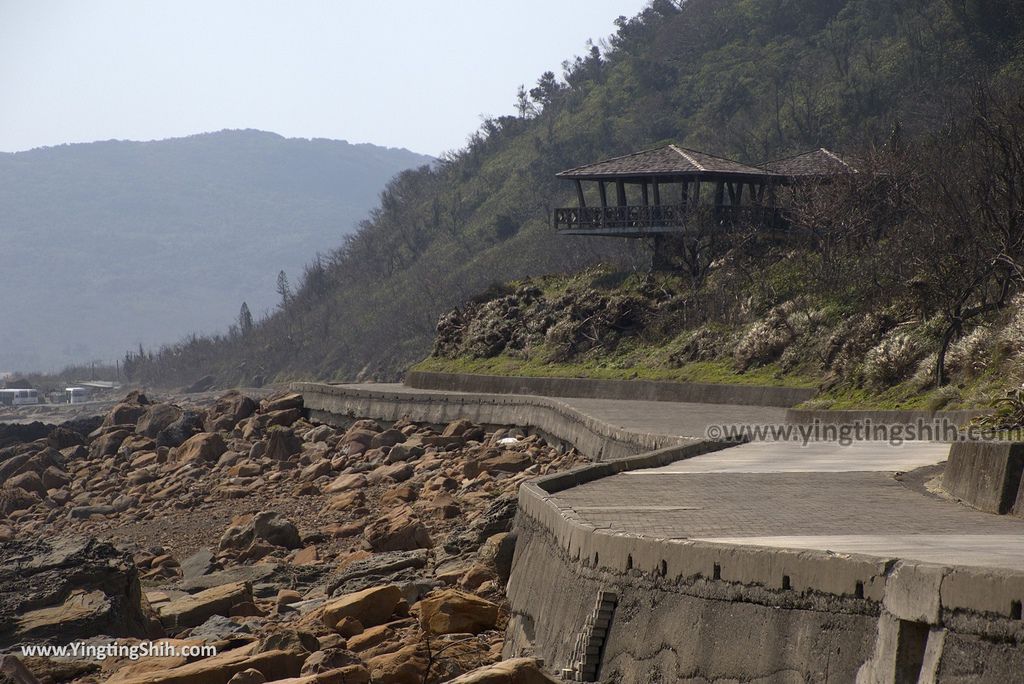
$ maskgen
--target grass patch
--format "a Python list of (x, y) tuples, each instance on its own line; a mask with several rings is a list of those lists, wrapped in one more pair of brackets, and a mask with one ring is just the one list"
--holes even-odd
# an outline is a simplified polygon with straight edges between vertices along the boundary
[(478, 359), (462, 358), (452, 359), (429, 357), (410, 369), (418, 371), (479, 374), (486, 375), (540, 377), (565, 377), (630, 380), (634, 379), (685, 382), (806, 388), (818, 386), (818, 378), (791, 374), (782, 374), (777, 367), (769, 365), (738, 374), (728, 361), (709, 361), (693, 362), (678, 368), (667, 368), (621, 365), (613, 360), (593, 360), (580, 363), (548, 363), (505, 356)]

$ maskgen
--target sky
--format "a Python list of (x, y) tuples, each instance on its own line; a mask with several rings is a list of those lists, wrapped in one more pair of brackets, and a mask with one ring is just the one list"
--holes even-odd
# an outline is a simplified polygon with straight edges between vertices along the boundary
[(532, 85), (546, 69), (560, 74), (561, 61), (586, 51), (586, 42), (613, 34), (615, 17), (639, 13), (648, 0), (400, 0), (382, 1), (246, 0), (0, 0), (0, 151), (9, 152), (65, 143), (113, 139), (152, 140), (231, 128), (256, 128), (292, 137), (331, 138), (405, 148), (432, 156), (461, 147), (484, 116), (512, 113), (518, 84)]

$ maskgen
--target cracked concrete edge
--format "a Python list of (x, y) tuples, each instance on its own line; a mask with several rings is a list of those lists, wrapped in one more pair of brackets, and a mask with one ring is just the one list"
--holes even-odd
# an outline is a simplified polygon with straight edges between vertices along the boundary
[[(597, 462), (573, 470), (543, 477), (520, 486), (519, 509), (547, 529), (571, 558), (593, 560), (596, 553), (599, 565), (621, 572), (631, 569), (661, 574), (663, 566), (668, 576), (714, 576), (716, 564), (720, 579), (772, 588), (780, 588), (785, 575), (792, 590), (820, 592), (840, 596), (856, 596), (882, 603), (891, 588), (893, 595), (889, 602), (899, 614), (941, 620), (943, 611), (964, 611), (1005, 617), (1014, 615), (1024, 597), (1024, 571), (930, 564), (864, 555), (656, 538), (612, 532), (585, 524), (572, 510), (559, 508), (551, 494), (588, 482), (630, 470), (655, 467), (729, 446), (705, 441), (633, 432), (612, 427), (557, 400), (540, 396), (385, 391), (314, 383), (293, 383), (292, 390), (303, 393), (306, 407), (327, 423), (333, 417), (367, 417), (394, 421), (406, 416), (414, 420), (437, 423), (466, 418), (485, 424), (532, 427), (570, 443)], [(935, 575), (942, 575), (935, 598)]]
[(643, 380), (623, 380), (588, 378), (553, 377), (499, 376), (481, 374), (410, 371), (405, 378), (405, 384), (411, 387), (429, 390), (457, 391), (479, 393), (533, 395), (630, 400), (790, 407), (812, 398), (818, 391), (814, 389), (771, 386)]

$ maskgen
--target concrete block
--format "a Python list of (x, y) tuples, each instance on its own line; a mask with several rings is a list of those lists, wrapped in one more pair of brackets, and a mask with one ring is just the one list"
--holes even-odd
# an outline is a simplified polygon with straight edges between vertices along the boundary
[(917, 622), (925, 622), (932, 625), (940, 625), (941, 609), (941, 588), (942, 580), (946, 573), (946, 569), (940, 566), (899, 562), (886, 581), (883, 605), (888, 612), (900, 619)]
[(980, 510), (991, 513), (1002, 514), (1008, 513), (1017, 501), (1024, 465), (1024, 443), (1010, 442), (958, 442), (953, 444), (943, 478), (943, 487), (947, 492)]

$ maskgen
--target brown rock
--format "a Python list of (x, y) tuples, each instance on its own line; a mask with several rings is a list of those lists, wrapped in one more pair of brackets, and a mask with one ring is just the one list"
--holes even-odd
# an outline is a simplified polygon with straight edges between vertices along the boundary
[(227, 449), (222, 437), (216, 433), (203, 432), (192, 436), (176, 449), (175, 458), (176, 462), (215, 462)]
[(357, 635), (352, 636), (348, 640), (348, 648), (353, 651), (358, 652), (366, 651), (386, 642), (393, 640), (395, 636), (395, 632), (389, 625), (384, 624), (368, 628)]
[(265, 399), (261, 403), (261, 411), (265, 413), (293, 409), (301, 409), (303, 406), (303, 398), (301, 394), (292, 392), (278, 396)]
[(442, 432), (442, 436), (447, 437), (457, 437), (462, 435), (465, 431), (473, 426), (472, 422), (464, 419), (460, 419), (449, 423)]
[(155, 439), (161, 430), (163, 430), (179, 419), (182, 415), (182, 410), (173, 404), (160, 403), (149, 406), (139, 418), (136, 424), (136, 433)]
[(541, 662), (533, 658), (517, 658), (507, 660), (480, 668), (450, 680), (448, 684), (558, 684), (560, 680), (555, 679), (547, 675), (541, 668)]
[(310, 565), (319, 562), (319, 555), (316, 546), (309, 546), (305, 548), (295, 552), (292, 558), (292, 563), (296, 565)]
[(369, 546), (376, 552), (410, 550), (420, 548), (431, 548), (433, 544), (426, 528), (407, 504), (390, 511), (385, 515), (372, 521), (364, 531), (364, 538)]
[(363, 632), (364, 628), (362, 624), (357, 618), (351, 617), (344, 617), (335, 625), (334, 630), (343, 637), (350, 638)]
[(225, 684), (236, 674), (249, 669), (255, 669), (263, 674), (268, 682), (298, 676), (303, 660), (302, 655), (285, 651), (274, 651), (252, 654), (252, 646), (247, 646), (218, 654), (214, 656), (162, 671), (148, 672), (138, 677), (122, 680), (119, 684)]
[(269, 458), (276, 461), (285, 461), (302, 450), (302, 441), (291, 429), (283, 428), (276, 428), (268, 431), (268, 436), (266, 450), (264, 455)]
[(328, 507), (331, 510), (346, 510), (358, 507), (364, 505), (365, 501), (365, 495), (362, 490), (354, 489), (340, 494), (332, 498), (331, 502)]
[(453, 589), (446, 589), (433, 592), (416, 604), (419, 611), (420, 624), (424, 630), (434, 634), (475, 633), (494, 628), (497, 620), (498, 606), (477, 596)]
[(168, 629), (179, 630), (200, 625), (213, 615), (228, 616), (232, 607), (241, 603), (253, 603), (252, 587), (246, 582), (239, 582), (211, 588), (193, 595), (172, 601), (159, 607), (158, 611), (160, 622)]
[(373, 657), (367, 663), (374, 684), (422, 684), (427, 671), (428, 661), (426, 654), (419, 644), (411, 644), (397, 651)]
[(28, 471), (12, 477), (8, 481), (8, 485), (12, 487), (17, 487), (29, 492), (33, 492), (41, 496), (45, 496), (47, 492), (47, 488), (43, 483), (41, 477), (35, 471)]
[(266, 678), (261, 671), (254, 668), (250, 668), (234, 674), (228, 682), (228, 684), (265, 684)]
[(407, 438), (405, 434), (398, 430), (392, 428), (384, 431), (373, 436), (369, 444), (370, 448), (390, 447), (400, 443), (405, 442)]
[(102, 424), (103, 427), (108, 427), (114, 425), (135, 425), (139, 419), (147, 411), (148, 400), (145, 400), (144, 395), (139, 395), (143, 401), (140, 403), (136, 401), (130, 401), (126, 400), (117, 404), (109, 411)]
[(401, 589), (396, 585), (384, 585), (345, 595), (337, 599), (332, 600), (325, 605), (323, 611), (323, 620), (325, 625), (333, 630), (343, 617), (355, 617), (363, 625), (367, 627), (379, 625), (390, 619), (402, 598)]
[(341, 492), (356, 489), (361, 489), (367, 486), (367, 477), (360, 473), (342, 474), (324, 488), (324, 493), (329, 494)]
[(498, 472), (506, 472), (511, 473), (520, 472), (533, 465), (533, 461), (528, 453), (516, 451), (506, 450), (495, 455), (484, 458), (481, 462), (482, 467), (489, 472), (493, 473)]

